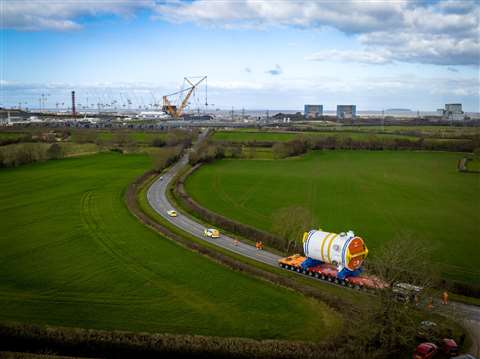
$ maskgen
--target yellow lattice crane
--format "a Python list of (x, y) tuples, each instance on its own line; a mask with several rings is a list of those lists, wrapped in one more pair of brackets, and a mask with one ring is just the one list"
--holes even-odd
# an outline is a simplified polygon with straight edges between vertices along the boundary
[[(163, 110), (169, 114), (175, 119), (177, 119), (181, 117), (185, 108), (188, 104), (189, 99), (194, 91), (198, 86), (201, 83), (207, 79), (207, 76), (203, 76), (201, 79), (194, 83), (189, 78), (185, 77), (183, 82), (186, 83), (190, 86), (174, 93), (167, 95), (163, 96)], [(177, 99), (178, 105), (172, 103), (169, 98), (174, 96), (178, 96)], [(183, 94), (184, 96), (182, 100)]]

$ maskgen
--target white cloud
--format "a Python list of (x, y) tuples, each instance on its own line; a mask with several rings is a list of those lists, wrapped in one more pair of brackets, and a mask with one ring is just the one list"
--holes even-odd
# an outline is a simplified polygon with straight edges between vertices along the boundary
[(371, 51), (345, 50), (336, 50), (326, 50), (320, 51), (310, 55), (305, 58), (306, 60), (315, 61), (335, 61), (354, 62), (358, 62), (370, 64), (385, 64), (391, 62), (391, 54), (388, 52)]
[[(480, 4), (474, 0), (441, 0), (437, 2), (405, 1), (346, 0), (342, 1), (298, 0), (236, 0), (232, 1), (194, 0), (190, 1), (170, 0), (53, 0), (12, 0), (2, 2), (2, 27), (20, 30), (74, 30), (83, 27), (78, 17), (111, 14), (126, 17), (132, 16), (140, 9), (150, 9), (156, 18), (176, 23), (189, 22), (229, 28), (266, 28), (274, 26), (290, 26), (304, 28), (316, 28), (329, 27), (358, 37), (365, 49), (356, 53), (342, 52), (335, 54), (345, 61), (352, 55), (361, 62), (379, 64), (395, 61), (411, 62), (444, 65), (480, 65)], [(322, 58), (321, 52), (308, 57), (317, 60)]]
[[(276, 0), (248, 0), (226, 1), (195, 0), (168, 2), (155, 6), (159, 18), (177, 23), (190, 22), (230, 28), (264, 28), (272, 26), (291, 26), (305, 28), (333, 27), (345, 33), (358, 36), (365, 49), (354, 54), (360, 62), (381, 64), (393, 61), (416, 62), (443, 65), (480, 65), (480, 50), (479, 31), (480, 5), (474, 1), (460, 1), (446, 0), (435, 3), (428, 3), (409, 1), (397, 1), (393, 2), (357, 0), (327, 1), (300, 0), (296, 1)], [(344, 60), (354, 53), (344, 51), (336, 54)], [(310, 55), (310, 59), (319, 60), (324, 53)]]
[(94, 16), (104, 14), (114, 14), (119, 16), (128, 17), (132, 16), (137, 9), (142, 8), (152, 8), (155, 4), (153, 0), (65, 0), (61, 1), (39, 0), (14, 0), (10, 1), (2, 1), (2, 18), (1, 27), (26, 31), (46, 30), (76, 30), (83, 26), (74, 19), (83, 16)]

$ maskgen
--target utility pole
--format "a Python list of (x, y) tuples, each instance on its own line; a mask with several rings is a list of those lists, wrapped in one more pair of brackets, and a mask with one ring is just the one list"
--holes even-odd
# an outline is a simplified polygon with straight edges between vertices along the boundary
[(232, 106), (231, 115), (231, 119), (233, 123), (234, 120), (234, 107)]

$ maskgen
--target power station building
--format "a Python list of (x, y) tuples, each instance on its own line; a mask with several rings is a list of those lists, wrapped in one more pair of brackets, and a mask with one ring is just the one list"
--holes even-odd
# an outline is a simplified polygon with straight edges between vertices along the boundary
[(304, 118), (308, 119), (309, 118), (317, 118), (323, 116), (323, 105), (311, 105), (307, 104), (305, 105), (304, 106)]
[(336, 113), (337, 119), (355, 119), (356, 115), (356, 105), (337, 105), (337, 109)]
[(443, 111), (443, 118), (451, 121), (456, 121), (463, 120), (465, 119), (465, 115), (462, 109), (462, 104), (445, 104), (445, 108)]

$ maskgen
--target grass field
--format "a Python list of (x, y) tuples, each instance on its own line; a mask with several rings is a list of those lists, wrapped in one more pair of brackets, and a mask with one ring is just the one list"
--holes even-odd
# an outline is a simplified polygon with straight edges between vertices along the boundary
[(2, 229), (0, 240), (0, 321), (10, 321), (90, 328), (213, 335), (316, 340), (337, 332), (341, 320), (337, 314), (324, 305), (295, 293), (228, 269), (161, 237), (145, 227), (129, 213), (123, 201), (123, 194), (127, 184), (151, 166), (150, 159), (147, 155), (122, 155), (114, 153), (103, 153), (98, 155), (48, 161), (44, 163), (0, 170), (0, 225)]
[[(332, 137), (343, 138), (350, 137), (353, 139), (367, 139), (373, 135), (370, 133), (363, 133), (348, 131), (341, 131), (337, 132), (333, 131), (317, 132), (279, 132), (257, 131), (253, 130), (249, 131), (239, 131), (235, 130), (233, 131), (218, 131), (211, 137), (215, 140), (236, 142), (255, 141), (289, 141), (300, 135), (318, 137)], [(391, 134), (376, 134), (376, 138), (391, 139), (397, 138), (410, 139), (415, 139), (415, 137), (411, 136)]]
[(406, 236), (423, 241), (431, 248), (433, 261), (440, 263), (444, 274), (457, 279), (480, 283), (480, 271), (478, 267), (477, 240), (480, 234), (480, 175), (457, 173), (456, 166), (461, 154), (440, 152), (417, 152), (319, 151), (310, 153), (303, 157), (283, 160), (223, 160), (204, 166), (187, 180), (186, 188), (190, 195), (202, 205), (218, 213), (265, 230), (272, 230), (272, 215), (278, 208), (290, 206), (303, 206), (311, 210), (319, 226), (326, 230), (338, 232), (352, 229), (364, 237), (373, 255), (383, 242), (402, 236)]
[[(212, 139), (218, 141), (240, 142), (263, 141), (277, 142), (278, 141), (288, 141), (292, 140), (298, 136), (313, 137), (334, 137), (341, 139), (350, 137), (354, 140), (368, 140), (373, 137), (378, 139), (382, 139), (386, 141), (392, 141), (397, 138), (402, 139), (417, 140), (419, 137), (411, 135), (398, 133), (376, 133), (372, 131), (360, 131), (346, 130), (341, 128), (338, 130), (334, 129), (315, 132), (308, 132), (294, 131), (290, 132), (286, 131), (280, 131), (232, 130), (218, 131), (213, 134)], [(427, 142), (446, 141), (469, 141), (464, 139), (449, 139), (448, 136), (439, 136), (437, 137), (427, 138)]]
[(19, 132), (12, 132), (0, 131), (0, 140), (15, 140), (21, 138), (25, 136), (25, 133)]
[[(423, 136), (441, 138), (458, 138), (464, 136), (476, 136), (480, 135), (480, 127), (450, 126), (399, 126), (395, 125), (385, 126), (347, 126), (331, 126), (330, 129), (334, 131), (348, 131), (375, 132), (399, 134), (406, 134), (414, 132), (422, 135)], [(325, 126), (319, 126), (319, 128), (326, 130)]]
[(80, 136), (85, 133), (89, 134), (93, 134), (100, 140), (105, 141), (109, 141), (114, 140), (120, 136), (126, 136), (141, 145), (150, 145), (154, 138), (159, 138), (166, 139), (166, 132), (162, 132), (130, 131), (105, 131), (83, 130), (78, 130), (72, 132), (72, 141), (77, 141)]

